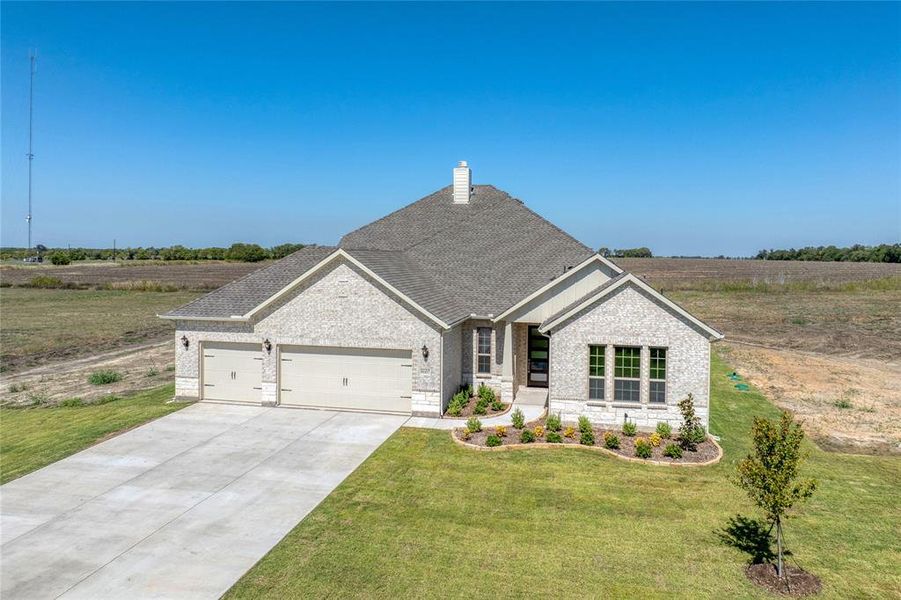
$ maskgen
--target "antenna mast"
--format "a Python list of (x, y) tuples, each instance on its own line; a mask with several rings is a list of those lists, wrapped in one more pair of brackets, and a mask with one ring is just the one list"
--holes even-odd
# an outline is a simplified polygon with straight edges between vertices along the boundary
[(32, 149), (32, 144), (33, 138), (32, 134), (33, 118), (33, 85), (36, 63), (36, 52), (31, 49), (29, 53), (30, 65), (29, 104), (29, 133), (28, 152), (26, 156), (28, 160), (28, 213), (26, 219), (28, 227), (28, 249), (30, 254), (32, 246), (32, 163), (34, 156)]

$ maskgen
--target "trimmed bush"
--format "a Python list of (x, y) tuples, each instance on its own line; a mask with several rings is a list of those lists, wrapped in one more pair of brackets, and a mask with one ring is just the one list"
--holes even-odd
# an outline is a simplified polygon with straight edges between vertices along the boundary
[(580, 445), (592, 446), (595, 444), (595, 440), (593, 431), (589, 430), (590, 431), (582, 431), (580, 438)]
[(507, 427), (502, 425), (499, 425), (495, 427), (495, 432), (497, 436), (502, 437), (506, 437), (507, 433)]
[(533, 430), (536, 437), (536, 438), (540, 438), (544, 436), (545, 432), (545, 427), (544, 427), (540, 425), (536, 425)]
[(574, 439), (575, 437), (576, 431), (575, 427), (571, 426), (567, 426), (564, 430), (563, 434), (565, 438)]
[(656, 432), (651, 434), (648, 438), (648, 440), (653, 447), (658, 447), (662, 444), (662, 439), (660, 435)]
[(93, 385), (105, 385), (120, 381), (123, 377), (121, 373), (111, 370), (103, 370), (92, 373), (87, 380)]
[(677, 444), (673, 443), (668, 443), (663, 452), (664, 455), (673, 459), (680, 459), (683, 455), (683, 451), (681, 447)]
[(520, 438), (520, 442), (525, 443), (531, 443), (535, 441), (535, 435), (531, 430), (525, 429), (521, 433)]
[(656, 426), (656, 432), (661, 438), (665, 439), (669, 439), (672, 433), (672, 429), (669, 423), (665, 422), (658, 422)]
[(486, 440), (486, 445), (489, 447), (493, 447), (500, 446), (502, 443), (501, 438), (495, 435), (489, 435)]
[(612, 432), (605, 432), (603, 437), (604, 441), (604, 445), (606, 448), (615, 450), (620, 448), (620, 441), (618, 436)]
[(519, 429), (523, 429), (525, 423), (524, 416), (523, 412), (518, 407), (512, 412), (511, 417), (512, 423), (514, 428)]
[(480, 432), (482, 429), (482, 423), (478, 418), (474, 417), (470, 417), (467, 421), (466, 426), (467, 430), (472, 433)]
[(546, 420), (546, 427), (548, 431), (559, 432), (562, 428), (561, 418), (560, 418), (559, 414), (549, 414)]
[(578, 419), (578, 427), (580, 432), (583, 433), (589, 432), (593, 432), (593, 428), (591, 423), (589, 419), (585, 416), (580, 416)]
[(549, 431), (546, 436), (546, 441), (549, 443), (562, 443), (563, 441), (562, 435), (556, 431)]
[(624, 421), (622, 428), (622, 433), (627, 436), (632, 437), (636, 435), (637, 431), (637, 427), (634, 421)]
[(645, 459), (651, 458), (652, 454), (652, 447), (649, 441), (645, 438), (640, 437), (635, 440), (635, 452), (638, 457)]

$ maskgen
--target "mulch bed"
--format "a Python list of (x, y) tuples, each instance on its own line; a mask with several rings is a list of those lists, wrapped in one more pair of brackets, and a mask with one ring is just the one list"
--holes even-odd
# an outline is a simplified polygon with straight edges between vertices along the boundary
[(812, 595), (819, 593), (821, 589), (821, 582), (818, 577), (795, 566), (785, 565), (783, 569), (785, 574), (783, 578), (778, 578), (775, 565), (764, 563), (751, 565), (746, 570), (747, 577), (755, 584), (770, 592), (795, 597), (800, 597)]
[(511, 406), (510, 404), (503, 404), (502, 410), (492, 410), (490, 403), (487, 409), (487, 413), (484, 415), (474, 415), (474, 410), (478, 400), (478, 396), (472, 396), (467, 404), (459, 416), (453, 416), (445, 413), (444, 418), (449, 419), (461, 419), (465, 420), (472, 416), (482, 418), (501, 415), (510, 410)]
[[(720, 451), (714, 442), (709, 439), (698, 445), (696, 452), (684, 451), (682, 459), (674, 459), (664, 456), (663, 452), (667, 444), (676, 442), (674, 436), (670, 439), (663, 439), (659, 447), (652, 447), (652, 455), (650, 459), (657, 462), (682, 464), (689, 463), (704, 463), (712, 460), (720, 456)], [(639, 432), (636, 436), (630, 437), (617, 430), (595, 427), (594, 431), (595, 443), (594, 447), (605, 448), (603, 434), (610, 431), (620, 439), (620, 449), (608, 449), (617, 455), (629, 458), (636, 458), (634, 441), (640, 437), (647, 439), (650, 433)], [(496, 434), (496, 427), (484, 427), (482, 431), (472, 434), (467, 441), (462, 435), (463, 427), (454, 430), (454, 436), (458, 439), (477, 446), (487, 447), (486, 439), (490, 436)], [(506, 436), (501, 438), (501, 446), (522, 445), (520, 441), (521, 430), (508, 426)], [(578, 428), (573, 424), (564, 423), (561, 436), (569, 424), (575, 428), (575, 436), (571, 438), (563, 437), (562, 445), (580, 445), (580, 434)], [(527, 423), (525, 428), (534, 430), (535, 425), (545, 425), (545, 418)], [(543, 436), (535, 439), (535, 443), (547, 443), (547, 430)]]

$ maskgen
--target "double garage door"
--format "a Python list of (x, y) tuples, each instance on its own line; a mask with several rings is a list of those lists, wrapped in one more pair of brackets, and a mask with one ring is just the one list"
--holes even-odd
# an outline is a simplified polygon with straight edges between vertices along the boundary
[[(281, 346), (278, 350), (278, 391), (280, 404), (290, 406), (409, 413), (411, 409), (412, 383), (412, 363), (410, 350), (360, 349), (301, 346)], [(227, 344), (205, 343), (203, 347), (203, 397), (208, 400), (239, 401), (258, 403), (261, 396), (262, 348), (255, 344)]]

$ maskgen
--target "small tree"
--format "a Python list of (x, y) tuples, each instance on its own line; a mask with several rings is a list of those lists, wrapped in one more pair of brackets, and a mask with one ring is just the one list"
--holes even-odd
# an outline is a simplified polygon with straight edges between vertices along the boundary
[(699, 443), (703, 442), (706, 437), (705, 431), (701, 424), (700, 418), (696, 415), (694, 407), (692, 393), (677, 404), (682, 415), (683, 421), (678, 433), (677, 440), (682, 448), (687, 451), (696, 451)]
[(60, 250), (52, 252), (49, 256), (50, 261), (54, 265), (66, 265), (70, 264), (70, 258), (68, 253)]
[(753, 502), (765, 512), (767, 518), (776, 529), (777, 551), (777, 577), (783, 577), (783, 546), (782, 523), (787, 513), (795, 503), (809, 498), (816, 489), (816, 481), (812, 479), (798, 480), (798, 469), (805, 456), (800, 449), (804, 434), (800, 424), (794, 422), (793, 415), (783, 411), (779, 424), (756, 416), (751, 431), (753, 442), (753, 451), (738, 464), (735, 483), (747, 492)]

